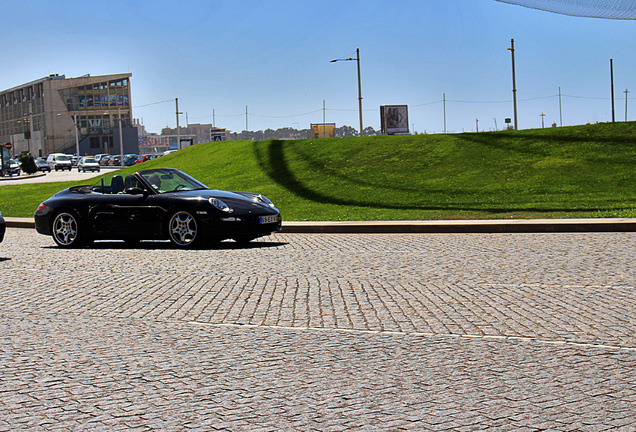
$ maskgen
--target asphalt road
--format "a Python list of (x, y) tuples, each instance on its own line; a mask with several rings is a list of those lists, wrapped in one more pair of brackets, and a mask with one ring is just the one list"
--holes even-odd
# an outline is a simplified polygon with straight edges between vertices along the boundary
[(165, 242), (144, 242), (137, 248), (127, 248), (123, 242), (97, 242), (92, 249), (62, 250), (33, 230), (10, 228), (0, 248), (0, 347), (0, 430), (74, 430), (383, 431), (414, 430), (481, 431), (485, 430), (560, 431), (636, 430), (636, 369), (634, 233), (540, 234), (414, 234), (410, 235), (276, 234), (243, 248), (229, 242), (210, 250), (178, 251)]

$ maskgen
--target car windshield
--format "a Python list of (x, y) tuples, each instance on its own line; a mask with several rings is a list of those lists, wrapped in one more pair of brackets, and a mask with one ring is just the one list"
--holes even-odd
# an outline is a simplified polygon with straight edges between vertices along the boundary
[(172, 169), (153, 169), (139, 172), (146, 182), (150, 184), (157, 192), (162, 193), (185, 191), (208, 189), (208, 187), (190, 176), (178, 170)]
[(56, 156), (56, 160), (59, 161), (68, 161), (70, 160), (68, 156), (62, 155), (58, 156)]
[(92, 157), (88, 157), (84, 158), (84, 163), (96, 163), (95, 159)]

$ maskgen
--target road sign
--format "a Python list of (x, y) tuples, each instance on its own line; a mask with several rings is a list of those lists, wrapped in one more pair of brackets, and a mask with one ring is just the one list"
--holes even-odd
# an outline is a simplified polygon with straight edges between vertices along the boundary
[(8, 142), (4, 144), (4, 147), (9, 150), (12, 149), (12, 143)]

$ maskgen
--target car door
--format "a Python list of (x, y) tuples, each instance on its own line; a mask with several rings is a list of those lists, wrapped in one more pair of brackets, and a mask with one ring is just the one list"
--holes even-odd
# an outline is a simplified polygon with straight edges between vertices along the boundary
[(90, 215), (95, 233), (100, 237), (109, 238), (131, 237), (144, 238), (157, 238), (161, 232), (161, 208), (156, 204), (155, 195), (119, 193), (120, 194), (107, 194), (96, 196), (90, 210)]

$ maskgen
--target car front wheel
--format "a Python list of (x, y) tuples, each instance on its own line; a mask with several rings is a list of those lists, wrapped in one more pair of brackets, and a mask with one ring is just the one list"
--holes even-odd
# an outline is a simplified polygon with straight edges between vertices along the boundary
[(168, 227), (169, 240), (175, 245), (181, 248), (193, 247), (199, 241), (199, 228), (195, 217), (187, 211), (177, 211), (170, 219)]
[(80, 246), (82, 243), (82, 229), (78, 218), (75, 214), (68, 212), (61, 212), (55, 216), (52, 226), (53, 239), (58, 246), (66, 248), (71, 248)]

